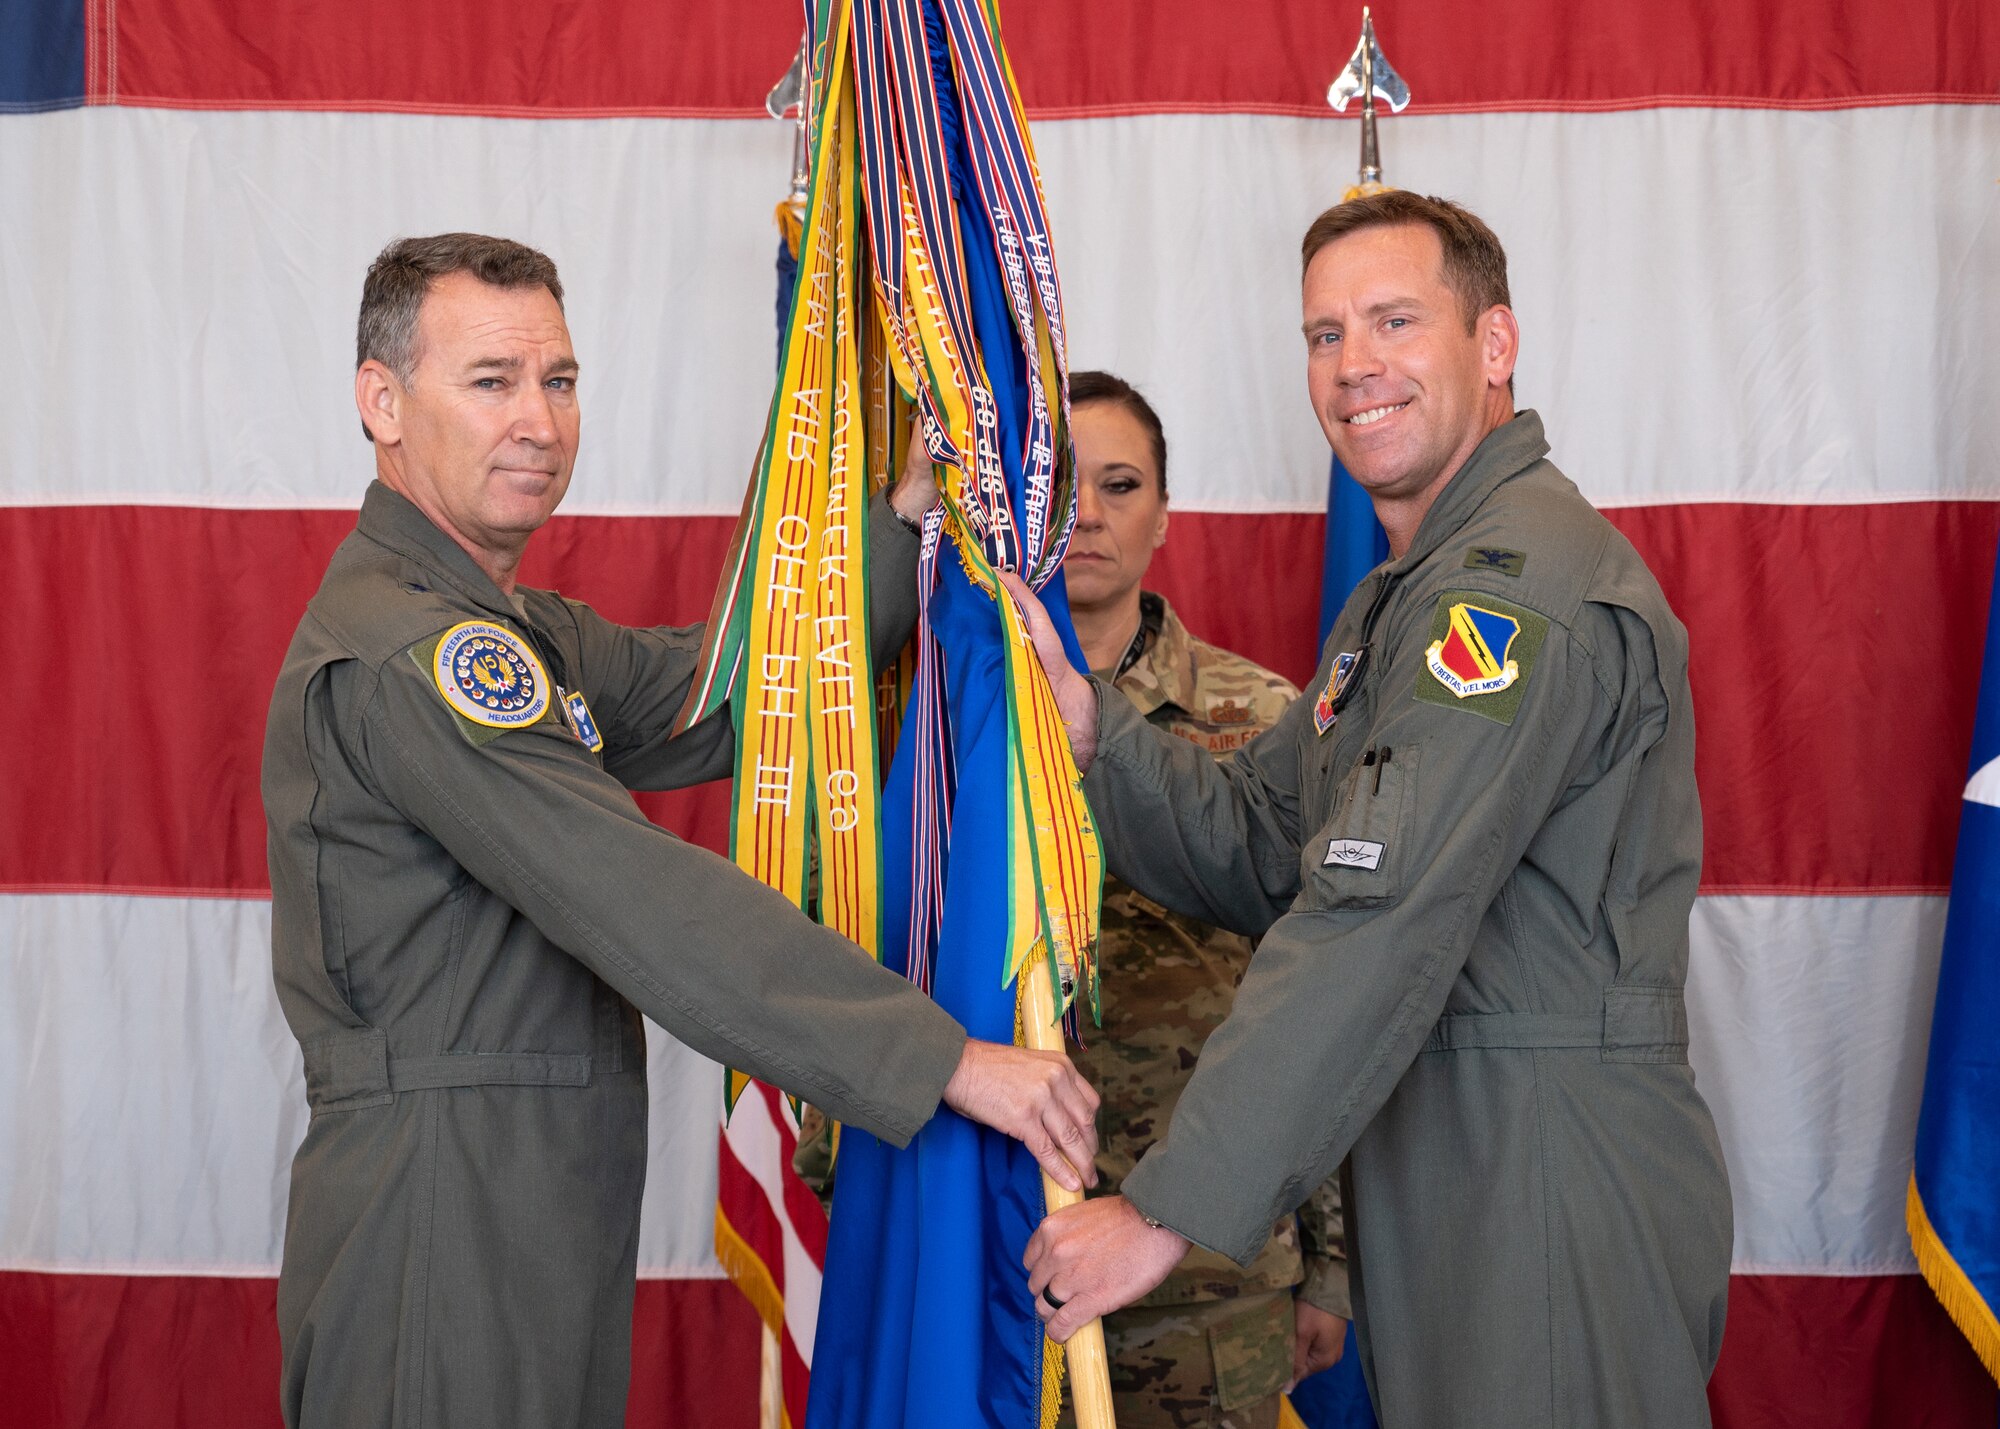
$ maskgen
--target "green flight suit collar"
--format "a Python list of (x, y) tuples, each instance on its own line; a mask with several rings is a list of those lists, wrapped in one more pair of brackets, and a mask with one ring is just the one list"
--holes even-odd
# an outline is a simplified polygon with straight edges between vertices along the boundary
[(467, 552), (409, 500), (377, 480), (371, 483), (365, 496), (357, 524), (359, 533), (414, 562), (434, 578), (476, 605), (506, 619), (519, 620), (519, 612)]
[(1545, 457), (1550, 450), (1539, 415), (1533, 409), (1525, 409), (1487, 435), (1427, 510), (1408, 552), (1383, 568), (1394, 577), (1413, 570), (1457, 533), (1503, 484)]

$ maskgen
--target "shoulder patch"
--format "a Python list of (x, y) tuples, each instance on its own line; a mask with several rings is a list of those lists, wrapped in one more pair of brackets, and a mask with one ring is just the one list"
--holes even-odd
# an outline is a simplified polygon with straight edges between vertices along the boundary
[(1483, 593), (1447, 592), (1439, 597), (1424, 658), (1424, 669), (1416, 679), (1415, 699), (1451, 708), (1461, 708), (1508, 726), (1512, 723), (1548, 633), (1548, 617)]
[(528, 646), (504, 626), (484, 621), (466, 621), (451, 628), (440, 637), (429, 663), (430, 674), (447, 705), (466, 721), (498, 730), (523, 728), (539, 721), (550, 707), (551, 685), (540, 663)]
[(1467, 569), (1494, 571), (1513, 577), (1522, 576), (1525, 567), (1526, 553), (1500, 548), (1477, 547), (1468, 552), (1462, 566)]
[(1345, 693), (1351, 680), (1358, 678), (1357, 667), (1365, 668), (1364, 647), (1360, 650), (1339, 653), (1330, 668), (1326, 682), (1315, 701), (1314, 714), (1317, 733), (1322, 737), (1336, 724)]
[(602, 751), (604, 743), (582, 691), (570, 692), (558, 688), (562, 712), (571, 731), (583, 745), (593, 753)]

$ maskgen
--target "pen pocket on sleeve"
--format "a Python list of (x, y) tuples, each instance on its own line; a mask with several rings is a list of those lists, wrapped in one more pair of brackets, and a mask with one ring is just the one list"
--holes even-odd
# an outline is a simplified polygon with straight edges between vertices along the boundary
[(1389, 905), (1401, 897), (1420, 773), (1420, 745), (1369, 749), (1356, 764), (1343, 788), (1330, 820), (1304, 850), (1304, 888), (1310, 908), (1369, 908)]

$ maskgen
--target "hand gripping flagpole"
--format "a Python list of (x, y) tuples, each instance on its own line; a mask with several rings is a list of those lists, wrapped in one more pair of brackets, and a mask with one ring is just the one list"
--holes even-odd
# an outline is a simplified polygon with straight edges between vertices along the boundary
[[(1101, 1319), (1092, 1319), (1073, 1334), (1064, 1346), (1078, 1429), (1115, 1429), (1115, 1417), (1108, 1376), (1108, 1355)], [(1047, 959), (1034, 959), (1025, 971), (1022, 993), (1021, 1017), (1026, 1045), (1038, 1051), (1066, 1052)], [(1044, 1172), (1042, 1182), (1049, 1214), (1082, 1202), (1085, 1193), (1063, 1187)]]
[(1386, 102), (1393, 113), (1399, 113), (1411, 102), (1409, 88), (1380, 51), (1369, 8), (1364, 5), (1361, 37), (1350, 59), (1328, 90), (1327, 101), (1334, 110), (1344, 113), (1349, 101), (1360, 98), (1362, 129), (1359, 181), (1343, 193), (1342, 202), (1386, 191), (1390, 186), (1383, 182), (1377, 127), (1377, 97)]

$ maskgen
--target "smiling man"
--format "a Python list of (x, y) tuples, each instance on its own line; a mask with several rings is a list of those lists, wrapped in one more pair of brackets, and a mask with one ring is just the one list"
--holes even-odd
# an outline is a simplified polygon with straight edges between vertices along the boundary
[(1385, 1429), (1680, 1429), (1709, 1422), (1704, 1389), (1721, 1343), (1731, 1243), (1730, 1197), (1712, 1121), (1688, 1066), (1683, 984), (1701, 848), (1685, 633), (1637, 553), (1550, 462), (1540, 419), (1510, 401), (1519, 337), (1498, 239), (1458, 205), (1395, 191), (1329, 209), (1306, 233), (1302, 294), (1309, 394), (1335, 454), (1372, 496), (1392, 554), (1358, 589), (1336, 622), (1313, 687), (1249, 747), (1222, 764), (1151, 727), (1123, 695), (1073, 672), (1033, 606), (1034, 629), (1104, 834), (1109, 868), (1161, 903), (1263, 939), (1228, 1018), (1209, 1040), (1162, 1139), (1124, 1179), (1122, 1193), (1051, 1215), (1029, 1244), (1029, 1273), (1054, 1337), (1148, 1291), (1197, 1243), (1247, 1263), (1272, 1223), (1348, 1156), (1347, 1225), (1352, 1300), (1368, 1384)]
[[(976, 1042), (918, 990), (733, 866), (647, 822), (627, 791), (684, 785), (729, 773), (733, 726), (723, 714), (670, 738), (702, 644), (701, 628), (620, 628), (575, 601), (515, 583), (524, 549), (566, 493), (580, 437), (579, 377), (553, 263), (507, 239), (453, 234), (391, 243), (368, 272), (360, 310), (355, 400), (375, 454), (376, 480), (299, 625), (273, 693), (264, 757), (276, 988), (302, 1051), (311, 1122), (295, 1157), (278, 1296), (284, 1421), (295, 1429), (419, 1426), (617, 1426), (624, 1422), (648, 1102), (641, 1011), (698, 1051), (772, 1082), (901, 1145), (943, 1104), (1025, 1140), (1051, 1175), (1073, 1187), (1093, 1179), (1095, 1095), (1060, 1056)], [(899, 647), (914, 622), (918, 541), (909, 526), (937, 497), (924, 461), (870, 512), (871, 636), (878, 657)]]

